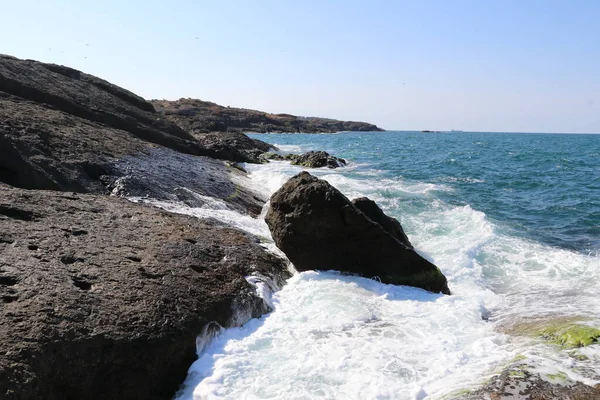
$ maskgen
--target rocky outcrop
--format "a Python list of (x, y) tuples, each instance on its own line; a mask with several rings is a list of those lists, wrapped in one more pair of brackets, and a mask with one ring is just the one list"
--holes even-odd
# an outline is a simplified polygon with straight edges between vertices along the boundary
[(357, 201), (367, 212), (383, 222), (385, 227), (370, 218), (336, 189), (325, 181), (317, 178), (306, 172), (302, 172), (291, 179), (271, 197), (270, 206), (265, 218), (276, 244), (287, 256), (299, 271), (316, 269), (337, 270), (357, 274), (368, 277), (377, 277), (384, 283), (415, 286), (434, 292), (450, 293), (445, 277), (438, 268), (415, 252), (410, 245), (398, 239), (399, 234), (393, 221), (381, 218), (378, 211), (364, 206), (365, 200)]
[(102, 176), (120, 176), (111, 164), (126, 155), (146, 152), (159, 146), (181, 153), (235, 161), (260, 162), (256, 155), (268, 150), (272, 146), (239, 134), (234, 138), (208, 136), (199, 141), (192, 135), (156, 113), (152, 104), (130, 92), (100, 79), (67, 67), (0, 55), (0, 181), (22, 188), (37, 189), (67, 190), (81, 192), (106, 193), (106, 183), (101, 180)]
[(241, 167), (235, 163), (178, 153), (166, 148), (155, 148), (145, 153), (125, 157), (110, 165), (116, 175), (101, 177), (111, 195), (183, 202), (191, 207), (202, 207), (219, 200), (223, 203), (219, 207), (226, 207), (237, 211), (242, 214), (259, 215), (267, 199), (265, 195), (249, 188), (248, 177)]
[(224, 327), (238, 325), (267, 311), (267, 304), (255, 294), (255, 288), (245, 280), (248, 275), (271, 277), (280, 283), (288, 276), (284, 262), (264, 251), (253, 237), (210, 220), (203, 220), (164, 212), (114, 197), (47, 191), (29, 191), (0, 185), (0, 399), (166, 399), (172, 396), (195, 358), (196, 336), (216, 323)]
[(198, 208), (208, 203), (255, 215), (260, 212), (265, 199), (242, 183), (246, 178), (235, 163), (218, 160), (247, 161), (272, 147), (240, 134), (199, 139), (158, 115), (151, 104), (124, 89), (70, 68), (0, 55), (0, 399), (163, 399), (172, 397), (194, 359), (197, 334), (209, 335), (219, 326), (236, 326), (269, 310), (246, 279), (250, 274), (280, 284), (288, 275), (285, 263), (264, 250), (255, 237), (213, 221), (167, 213), (143, 204), (134, 204), (116, 196), (135, 196), (139, 202), (177, 200)]
[(194, 99), (182, 99), (176, 101), (156, 100), (152, 101), (158, 112), (162, 114), (168, 119), (176, 123), (185, 130), (194, 133), (199, 133), (217, 131), (233, 131), (266, 133), (270, 132), (317, 133), (331, 133), (343, 131), (353, 131), (374, 132), (383, 130), (375, 125), (363, 122), (341, 121), (331, 119), (311, 117), (300, 117), (288, 114), (272, 114), (260, 111), (222, 106), (210, 102)]
[(110, 128), (122, 130), (147, 142), (158, 144), (192, 154), (203, 154), (202, 148), (193, 142), (191, 135), (174, 124), (159, 117), (151, 104), (135, 94), (100, 79), (68, 67), (28, 60), (23, 60), (0, 54), (0, 91), (35, 103), (44, 105), (81, 119), (98, 123)]
[(324, 151), (309, 151), (309, 152), (298, 155), (289, 154), (283, 158), (287, 160), (290, 160), (292, 165), (297, 165), (309, 168), (314, 168), (327, 167), (332, 169), (344, 166), (346, 165), (346, 160), (331, 155)]

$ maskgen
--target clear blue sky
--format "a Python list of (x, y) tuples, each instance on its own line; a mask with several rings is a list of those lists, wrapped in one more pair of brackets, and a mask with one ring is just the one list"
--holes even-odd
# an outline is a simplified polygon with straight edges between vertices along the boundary
[(227, 105), (303, 115), (370, 121), (388, 129), (453, 129), (495, 131), (562, 132), (600, 133), (600, 0), (553, 0), (325, 1), (225, 1), (151, 1), (108, 0), (98, 1), (4, 0), (1, 5), (0, 53), (67, 65), (101, 77), (148, 98), (194, 97)]

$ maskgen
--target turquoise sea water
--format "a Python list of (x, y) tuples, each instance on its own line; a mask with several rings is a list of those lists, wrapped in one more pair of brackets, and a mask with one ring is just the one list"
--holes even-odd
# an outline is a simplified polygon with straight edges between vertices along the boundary
[[(413, 182), (439, 184), (450, 190), (438, 190), (434, 197), (453, 205), (466, 205), (483, 212), (502, 230), (550, 245), (580, 252), (597, 254), (600, 250), (600, 135), (488, 133), (455, 132), (446, 134), (411, 132), (345, 133), (333, 135), (254, 135), (255, 138), (282, 145), (297, 145), (304, 149), (325, 149), (338, 156), (348, 158), (352, 163), (364, 164), (364, 168), (356, 169), (355, 174), (359, 177), (365, 168), (381, 171), (379, 178), (402, 179)], [(390, 197), (395, 197), (393, 186), (381, 193)], [(405, 197), (404, 201), (419, 203), (419, 199)]]
[[(412, 399), (456, 399), (456, 393), (476, 388), (517, 358), (544, 379), (563, 376), (589, 384), (600, 384), (600, 343), (575, 351), (562, 349), (531, 336), (516, 335), (511, 327), (535, 321), (566, 317), (579, 317), (583, 324), (600, 327), (600, 135), (551, 135), (539, 134), (386, 132), (382, 133), (298, 134), (257, 134), (251, 136), (277, 145), (282, 153), (324, 150), (348, 160), (347, 168), (308, 170), (331, 183), (351, 199), (365, 195), (376, 201), (385, 211), (400, 220), (416, 250), (433, 261), (448, 278), (452, 296), (433, 294), (414, 288), (382, 284), (376, 281), (327, 271), (310, 271), (297, 274), (272, 296), (258, 288), (272, 304), (275, 311), (240, 328), (226, 330), (199, 352), (179, 399)], [(220, 204), (195, 210), (181, 204), (161, 204), (164, 208), (197, 216), (217, 218), (259, 236), (270, 250), (276, 251), (264, 219), (242, 216)], [(253, 188), (270, 195), (302, 168), (281, 160), (262, 165), (246, 165)]]

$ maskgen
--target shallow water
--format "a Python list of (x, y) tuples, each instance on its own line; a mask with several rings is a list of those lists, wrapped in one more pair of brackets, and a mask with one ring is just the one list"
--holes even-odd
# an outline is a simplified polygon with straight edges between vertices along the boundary
[[(600, 315), (600, 195), (600, 136), (467, 133), (433, 134), (387, 132), (379, 134), (297, 135), (253, 135), (277, 145), (284, 151), (323, 149), (350, 160), (348, 168), (310, 170), (316, 175), (329, 181), (350, 198), (366, 195), (378, 202), (387, 213), (399, 219), (417, 250), (435, 262), (447, 276), (453, 296), (443, 296), (408, 287), (385, 285), (369, 279), (343, 276), (333, 272), (307, 272), (296, 275), (272, 298), (276, 311), (241, 328), (227, 330), (205, 349), (191, 370), (181, 399), (227, 398), (236, 399), (303, 399), (307, 398), (348, 399), (412, 399), (439, 398), (465, 388), (475, 387), (515, 357), (524, 357), (540, 371), (551, 375), (559, 371), (587, 383), (598, 382), (600, 375), (600, 346), (594, 345), (581, 351), (589, 358), (577, 361), (566, 352), (533, 339), (505, 335), (502, 326), (534, 317), (565, 315), (591, 318), (593, 324)], [(262, 237), (269, 248), (274, 249), (265, 222), (242, 216), (226, 208), (186, 209), (174, 204), (161, 204), (172, 211), (219, 218)], [(283, 161), (262, 165), (246, 165), (255, 186), (271, 194), (301, 169)]]

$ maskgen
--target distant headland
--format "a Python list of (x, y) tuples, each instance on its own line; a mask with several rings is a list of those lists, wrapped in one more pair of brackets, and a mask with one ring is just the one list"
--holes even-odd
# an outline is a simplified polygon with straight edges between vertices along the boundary
[(255, 110), (222, 106), (211, 102), (188, 98), (183, 98), (175, 101), (161, 100), (150, 100), (156, 110), (172, 122), (191, 132), (199, 133), (221, 131), (255, 132), (262, 133), (276, 132), (297, 133), (333, 133), (343, 131), (359, 131), (364, 132), (385, 131), (376, 125), (364, 122), (346, 121), (316, 117), (303, 117), (286, 114), (274, 114)]

